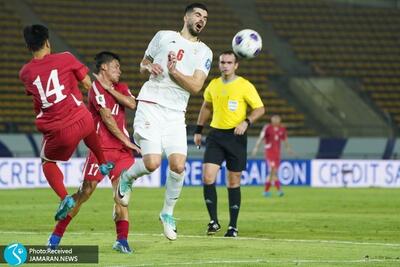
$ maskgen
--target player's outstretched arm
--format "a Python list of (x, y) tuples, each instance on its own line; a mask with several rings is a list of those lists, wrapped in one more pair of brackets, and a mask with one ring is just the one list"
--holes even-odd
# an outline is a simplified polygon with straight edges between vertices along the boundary
[(253, 149), (250, 156), (255, 157), (259, 148), (259, 147), (265, 136), (265, 134), (266, 124), (262, 129), (259, 136)]
[(284, 145), (286, 150), (289, 155), (293, 156), (295, 154), (291, 147), (291, 146), (288, 141), (288, 138), (287, 138), (283, 141), (284, 143)]
[(114, 89), (113, 85), (107, 85), (102, 76), (98, 74), (94, 73), (93, 74), (97, 80), (102, 86), (102, 87), (110, 93), (117, 101), (117, 102), (125, 107), (132, 109), (135, 109), (136, 107), (136, 99), (132, 94), (130, 97), (123, 94), (122, 94)]
[(119, 140), (127, 147), (139, 153), (140, 153), (140, 149), (130, 141), (128, 137), (119, 129), (117, 124), (111, 113), (111, 110), (107, 108), (100, 108), (99, 112), (104, 123), (109, 131)]
[(177, 62), (176, 56), (174, 52), (170, 52), (168, 56), (168, 61), (167, 65), (169, 73), (171, 77), (174, 81), (184, 89), (190, 93), (193, 94), (197, 94), (202, 88), (207, 77), (207, 75), (201, 70), (195, 70), (194, 74), (191, 76), (185, 75), (176, 69), (176, 60)]
[(213, 107), (212, 102), (203, 101), (202, 107), (201, 107), (198, 118), (197, 123), (197, 125), (204, 125), (208, 121), (211, 116), (213, 111)]
[(127, 96), (119, 92), (113, 88), (106, 88), (107, 91), (116, 99), (118, 103), (132, 110), (136, 108), (136, 99), (133, 95), (131, 96)]
[(196, 131), (194, 135), (194, 142), (198, 147), (201, 146), (201, 138), (202, 136), (201, 131), (205, 124), (211, 116), (213, 109), (212, 103), (210, 102), (204, 101), (200, 110), (200, 111), (197, 122), (197, 127)]

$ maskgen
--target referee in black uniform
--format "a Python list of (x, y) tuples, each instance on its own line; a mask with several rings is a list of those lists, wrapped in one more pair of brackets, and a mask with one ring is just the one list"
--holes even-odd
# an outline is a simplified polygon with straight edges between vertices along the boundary
[[(228, 172), (227, 186), (228, 190), (230, 221), (225, 237), (236, 237), (238, 233), (237, 222), (241, 201), (240, 184), (241, 172), (246, 169), (247, 157), (247, 137), (246, 132), (253, 122), (262, 116), (265, 111), (264, 107), (255, 87), (247, 80), (242, 77), (236, 75), (235, 72), (239, 65), (237, 56), (231, 51), (226, 51), (221, 54), (219, 58), (219, 68), (221, 72), (221, 76), (212, 80), (204, 92), (204, 101), (201, 108), (198, 119), (194, 139), (195, 144), (200, 146), (201, 142), (201, 133), (204, 125), (212, 114), (211, 130), (206, 140), (206, 146), (203, 164), (203, 189), (204, 197), (210, 218), (207, 231), (209, 235), (215, 234), (221, 228), (218, 220), (217, 211), (217, 196), (215, 184), (216, 177), (223, 161), (226, 161)], [(247, 117), (247, 111), (248, 105), (252, 110)]]

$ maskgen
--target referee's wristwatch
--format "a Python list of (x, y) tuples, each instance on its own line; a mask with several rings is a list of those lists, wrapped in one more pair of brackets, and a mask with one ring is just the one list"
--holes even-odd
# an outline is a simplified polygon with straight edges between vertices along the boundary
[(251, 122), (249, 118), (246, 118), (245, 121), (248, 125), (249, 128), (251, 126)]

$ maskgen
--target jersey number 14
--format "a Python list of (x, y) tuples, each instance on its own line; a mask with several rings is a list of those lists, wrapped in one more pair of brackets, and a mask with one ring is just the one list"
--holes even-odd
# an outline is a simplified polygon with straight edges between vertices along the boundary
[[(55, 70), (52, 70), (48, 79), (46, 87), (46, 91), (44, 91), (42, 83), (39, 74), (33, 83), (37, 88), (39, 93), (43, 108), (47, 108), (51, 106), (55, 103), (57, 103), (61, 101), (67, 97), (62, 92), (63, 88), (64, 90), (64, 85), (60, 85), (57, 69), (53, 69)], [(49, 102), (48, 98), (54, 94), (56, 98), (53, 102)], [(52, 89), (51, 87), (52, 84)]]

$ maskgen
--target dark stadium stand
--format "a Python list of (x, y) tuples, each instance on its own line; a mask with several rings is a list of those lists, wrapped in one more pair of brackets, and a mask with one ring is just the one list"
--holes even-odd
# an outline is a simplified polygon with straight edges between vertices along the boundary
[[(272, 25), (276, 34), (288, 41), (298, 59), (309, 64), (316, 75), (357, 79), (361, 85), (362, 93), (368, 95), (376, 107), (389, 114), (396, 123), (400, 124), (400, 61), (398, 33), (400, 29), (400, 11), (382, 8), (354, 7), (321, 0), (256, 0), (256, 7), (264, 21)], [(158, 29), (180, 29), (182, 25), (182, 9), (188, 2), (183, 0), (165, 1), (107, 1), (27, 0), (29, 7), (79, 55), (85, 63), (90, 65), (95, 54), (102, 50), (111, 50), (122, 55), (123, 80), (129, 84), (134, 94), (138, 93), (140, 87), (148, 77), (139, 75), (139, 64), (148, 43)], [(0, 102), (2, 106), (0, 113), (0, 132), (35, 132), (31, 99), (23, 95), (23, 87), (18, 79), (18, 70), (30, 57), (24, 46), (21, 34), (22, 25), (21, 20), (14, 11), (7, 7), (5, 0), (0, 0), (0, 24), (3, 29), (2, 44), (3, 52), (0, 56), (5, 65), (0, 71)], [(314, 130), (305, 125), (305, 115), (297, 110), (284, 98), (268, 85), (268, 79), (280, 76), (283, 72), (268, 49), (264, 46), (262, 55), (253, 60), (241, 61), (239, 73), (253, 82), (259, 90), (267, 109), (267, 114), (281, 113), (291, 135), (300, 136), (315, 135)], [(202, 38), (210, 46), (214, 53), (213, 67), (208, 80), (218, 75), (217, 55), (224, 50), (230, 49), (232, 36), (240, 29), (247, 28), (227, 5), (224, 1), (213, 1), (209, 0), (204, 3), (210, 7), (210, 18)], [(202, 99), (200, 94), (190, 98), (187, 114), (189, 129), (195, 124)], [(249, 135), (257, 135), (260, 128), (267, 119), (267, 115), (251, 129)], [(132, 124), (132, 115), (127, 123)]]
[(299, 59), (310, 64), (317, 75), (326, 76), (357, 78), (362, 84), (361, 88), (383, 112), (389, 113), (396, 124), (400, 127), (400, 55), (399, 51), (400, 9), (377, 8), (343, 5), (337, 4), (332, 1), (312, 0), (284, 0), (280, 1), (272, 0), (256, 0), (259, 13), (267, 23), (271, 23), (275, 31), (279, 36), (288, 40)]
[(32, 99), (24, 94), (24, 88), (19, 80), (18, 75), (21, 66), (31, 57), (25, 47), (21, 33), (22, 26), (20, 21), (13, 11), (6, 7), (3, 0), (0, 3), (0, 27), (2, 31), (0, 60), (2, 64), (0, 71), (0, 132), (30, 132), (35, 131), (33, 108)]
[[(183, 7), (188, 3), (184, 1), (88, 1), (67, 1), (29, 0), (32, 9), (71, 46), (75, 48), (82, 57), (86, 63), (91, 63), (94, 55), (101, 50), (111, 50), (122, 55), (123, 79), (128, 82), (135, 95), (147, 77), (139, 75), (139, 63), (142, 58), (147, 45), (155, 32), (161, 29), (173, 29), (180, 30), (182, 26)], [(257, 59), (247, 62), (243, 61), (239, 73), (255, 83), (268, 109), (268, 114), (275, 113), (282, 114), (289, 127), (289, 134), (302, 135), (310, 135), (312, 131), (304, 126), (304, 115), (297, 111), (267, 86), (267, 77), (271, 75), (278, 75), (282, 72), (266, 48)], [(210, 8), (210, 19), (207, 27), (202, 37), (214, 52), (214, 59), (213, 66), (209, 79), (218, 75), (217, 62), (218, 53), (231, 48), (231, 39), (237, 31), (244, 27), (222, 1), (204, 1)], [(187, 113), (187, 123), (190, 127), (195, 124), (202, 100), (201, 94), (191, 97)], [(252, 128), (249, 134), (257, 135), (263, 123), (268, 119), (266, 117)], [(132, 117), (130, 117), (128, 124), (131, 124)]]

